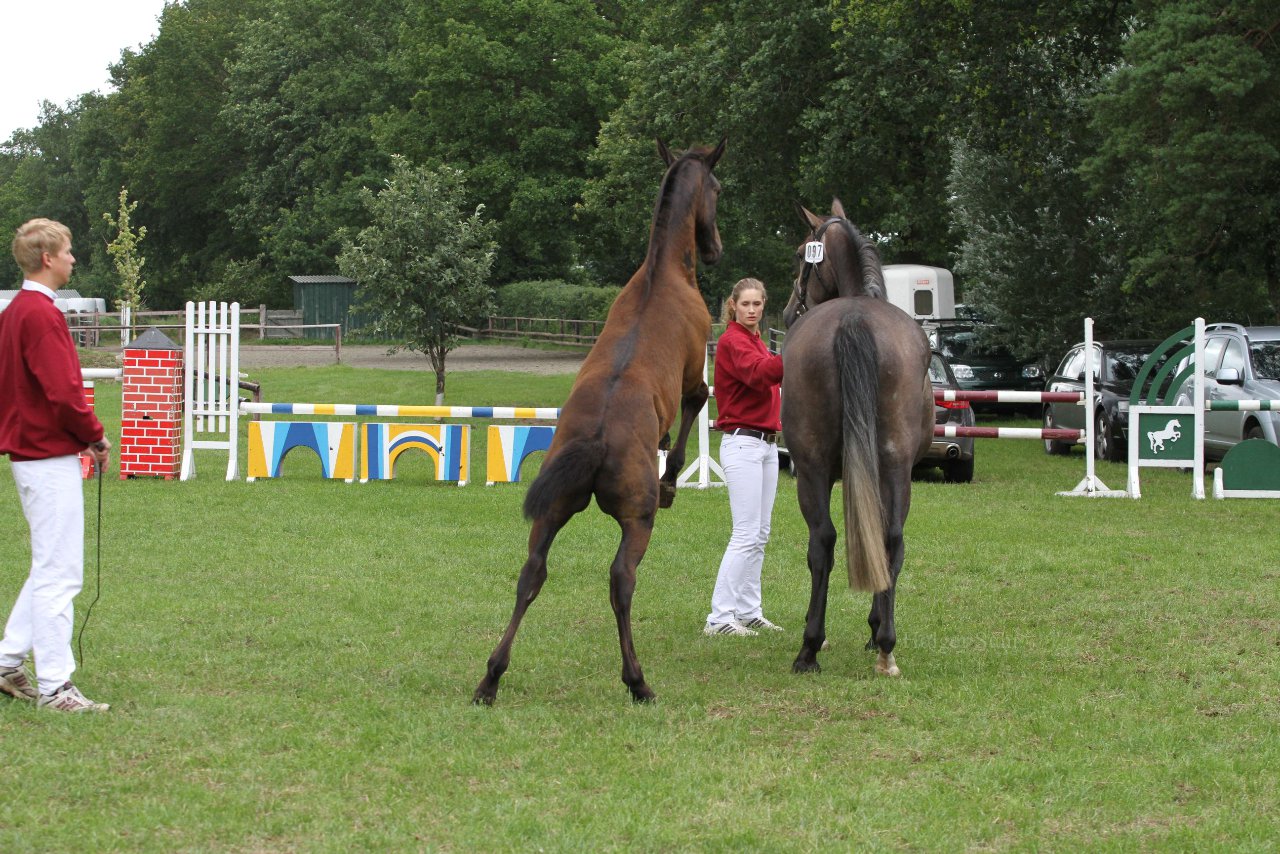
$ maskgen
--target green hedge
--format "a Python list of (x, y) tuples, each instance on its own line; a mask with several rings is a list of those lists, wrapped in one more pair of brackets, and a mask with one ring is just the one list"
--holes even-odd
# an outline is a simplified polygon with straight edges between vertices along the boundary
[(615, 286), (596, 287), (577, 285), (561, 280), (532, 280), (512, 283), (499, 288), (496, 297), (496, 314), (500, 316), (557, 318), (580, 320), (605, 320), (611, 305), (622, 288)]

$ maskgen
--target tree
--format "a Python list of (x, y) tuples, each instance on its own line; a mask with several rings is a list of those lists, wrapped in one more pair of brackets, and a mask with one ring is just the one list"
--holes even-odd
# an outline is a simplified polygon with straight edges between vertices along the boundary
[(18, 225), (33, 217), (46, 217), (63, 223), (71, 230), (76, 243), (78, 265), (75, 287), (92, 295), (94, 289), (83, 290), (90, 278), (86, 273), (100, 253), (90, 235), (93, 222), (86, 214), (79, 182), (73, 168), (75, 140), (83, 112), (81, 106), (73, 101), (61, 108), (45, 100), (42, 104), (39, 125), (33, 129), (16, 131), (0, 149), (0, 206), (0, 224), (9, 228), (5, 233), (11, 235)]
[(429, 0), (415, 5), (415, 17), (403, 33), (391, 66), (398, 79), (414, 81), (408, 102), (375, 121), (376, 139), (383, 150), (433, 165), (448, 163), (464, 170), (468, 186), (499, 225), (500, 252), (494, 268), (495, 281), (571, 278), (580, 253), (573, 215), (587, 182), (587, 156), (594, 146), (601, 122), (621, 97), (618, 24), (603, 16), (592, 0)]
[(814, 143), (802, 119), (823, 96), (831, 79), (832, 14), (828, 3), (799, 4), (765, 0), (737, 0), (714, 4), (682, 0), (653, 5), (626, 55), (627, 96), (601, 128), (591, 164), (598, 176), (589, 185), (577, 220), (589, 236), (584, 242), (583, 260), (602, 282), (624, 282), (643, 259), (652, 200), (663, 171), (653, 152), (655, 136), (681, 147), (728, 138), (727, 154), (718, 171), (724, 186), (719, 225), (726, 254), (718, 266), (699, 269), (699, 285), (708, 301), (717, 305), (738, 277), (755, 276), (770, 284), (774, 305), (780, 308), (790, 279), (793, 250), (802, 235), (794, 203), (829, 204), (832, 192), (824, 186), (820, 201), (805, 198), (810, 182), (800, 163)]
[(360, 189), (377, 186), (390, 172), (389, 158), (371, 143), (373, 117), (408, 102), (407, 84), (394, 78), (387, 67), (405, 16), (403, 0), (370, 0), (355, 5), (344, 0), (273, 0), (267, 16), (243, 25), (227, 80), (228, 97), (220, 115), (239, 141), (244, 156), (243, 167), (231, 180), (236, 189), (231, 215), (238, 236), (257, 251), (256, 257), (229, 260), (216, 287), (237, 299), (242, 291), (275, 306), (289, 301), (287, 275), (335, 272), (341, 229), (365, 224)]
[(118, 90), (107, 98), (117, 117), (113, 129), (119, 147), (104, 164), (121, 161), (99, 192), (101, 201), (112, 198), (123, 183), (142, 201), (138, 212), (151, 227), (150, 274), (151, 298), (157, 305), (179, 304), (192, 288), (216, 278), (228, 258), (251, 256), (257, 240), (247, 241), (236, 233), (230, 213), (235, 203), (235, 182), (244, 169), (240, 140), (223, 118), (229, 62), (235, 56), (243, 25), (262, 16), (272, 0), (189, 0), (164, 6), (157, 37), (137, 54), (127, 51), (112, 71)]
[(1148, 25), (1136, 31), (1125, 47), (1124, 59), (1093, 103), (1093, 127), (1101, 139), (1097, 156), (1088, 161), (1085, 172), (1097, 197), (1115, 208), (1111, 246), (1128, 268), (1121, 285), (1138, 323), (1154, 332), (1181, 327), (1194, 317), (1260, 324), (1280, 320), (1280, 71), (1280, 12), (1268, 0), (1182, 0), (1156, 4)]
[(140, 275), (146, 260), (138, 252), (138, 246), (147, 234), (146, 226), (140, 226), (135, 233), (131, 225), (131, 216), (138, 206), (138, 202), (129, 203), (127, 188), (120, 189), (118, 214), (113, 218), (109, 213), (103, 213), (103, 219), (109, 228), (116, 232), (115, 238), (107, 244), (107, 253), (112, 258), (119, 280), (117, 295), (117, 308), (129, 305), (132, 311), (142, 310), (144, 306), (142, 294), (146, 284)]
[(460, 170), (445, 166), (434, 170), (411, 166), (405, 158), (394, 157), (392, 174), (378, 194), (366, 189), (361, 196), (373, 224), (361, 230), (354, 241), (346, 240), (337, 260), (339, 271), (358, 282), (358, 308), (373, 317), (377, 331), (404, 342), (396, 346), (428, 355), (436, 374), (436, 404), (444, 402), (446, 355), (460, 343), (457, 326), (473, 322), (489, 310), (492, 294), (487, 282), (495, 258), (494, 224), (482, 220), (483, 204), (466, 213), (464, 177)]
[(1088, 130), (1090, 97), (1117, 59), (1133, 19), (1131, 3), (1110, 0), (1079, 0), (1070, 3), (1042, 4), (1021, 14), (979, 16), (964, 26), (960, 87), (964, 111), (953, 110), (947, 200), (955, 237), (954, 266), (965, 300), (997, 325), (992, 336), (1023, 358), (1053, 359), (1080, 338), (1082, 317), (1097, 319), (1100, 336), (1141, 335), (1129, 322), (1118, 284), (1124, 269), (1107, 246), (1106, 234), (1116, 223), (1103, 204), (1091, 197), (1079, 165), (1096, 150), (1096, 139)]
[(1099, 334), (1113, 337), (1126, 330), (1119, 329), (1115, 262), (1098, 248), (1098, 225), (1077, 172), (1078, 156), (1071, 150), (1045, 151), (1034, 172), (1020, 170), (1009, 155), (995, 154), (959, 140), (954, 145), (950, 182), (951, 214), (962, 237), (956, 253), (955, 274), (965, 283), (963, 299), (993, 323), (992, 339), (1008, 347), (1018, 358), (1051, 361), (1080, 338), (1082, 317), (1091, 316), (1100, 321)]

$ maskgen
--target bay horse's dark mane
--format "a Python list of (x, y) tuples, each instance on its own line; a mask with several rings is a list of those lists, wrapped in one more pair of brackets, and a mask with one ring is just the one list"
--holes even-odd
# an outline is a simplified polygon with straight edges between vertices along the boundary
[(695, 160), (704, 162), (713, 151), (712, 147), (694, 147), (676, 160), (664, 175), (656, 201), (651, 226), (651, 238), (646, 261), (650, 277), (658, 258), (659, 254), (665, 247), (663, 241), (652, 239), (665, 232), (671, 224), (672, 212), (677, 210), (684, 211), (686, 199), (676, 197), (677, 190), (683, 190), (687, 193), (688, 183), (682, 180), (688, 164)]

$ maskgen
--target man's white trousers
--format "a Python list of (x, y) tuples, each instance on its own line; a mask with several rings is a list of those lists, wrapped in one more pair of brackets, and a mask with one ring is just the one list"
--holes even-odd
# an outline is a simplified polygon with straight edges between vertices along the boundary
[(31, 534), (32, 560), (29, 574), (9, 617), (0, 646), (0, 666), (19, 666), (29, 652), (33, 655), (39, 691), (47, 695), (71, 679), (75, 666), (71, 643), (73, 631), (73, 600), (83, 585), (84, 515), (83, 484), (78, 456), (72, 455), (41, 460), (11, 463), (11, 468)]

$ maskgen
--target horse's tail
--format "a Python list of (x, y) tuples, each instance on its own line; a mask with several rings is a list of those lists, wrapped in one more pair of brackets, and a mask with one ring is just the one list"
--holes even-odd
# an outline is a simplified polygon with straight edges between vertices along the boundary
[(578, 493), (589, 492), (592, 488), (596, 474), (605, 458), (606, 450), (604, 442), (599, 438), (580, 438), (569, 441), (544, 465), (526, 493), (523, 508), (524, 517), (530, 520), (544, 516), (554, 502), (568, 493)]
[(843, 459), (843, 495), (846, 561), (850, 587), (856, 590), (883, 591), (891, 586), (884, 536), (884, 515), (880, 492), (879, 461), (879, 443), (877, 434), (878, 362), (874, 339), (866, 323), (859, 315), (851, 314), (843, 317), (836, 334), (836, 363), (840, 378), (842, 403)]

